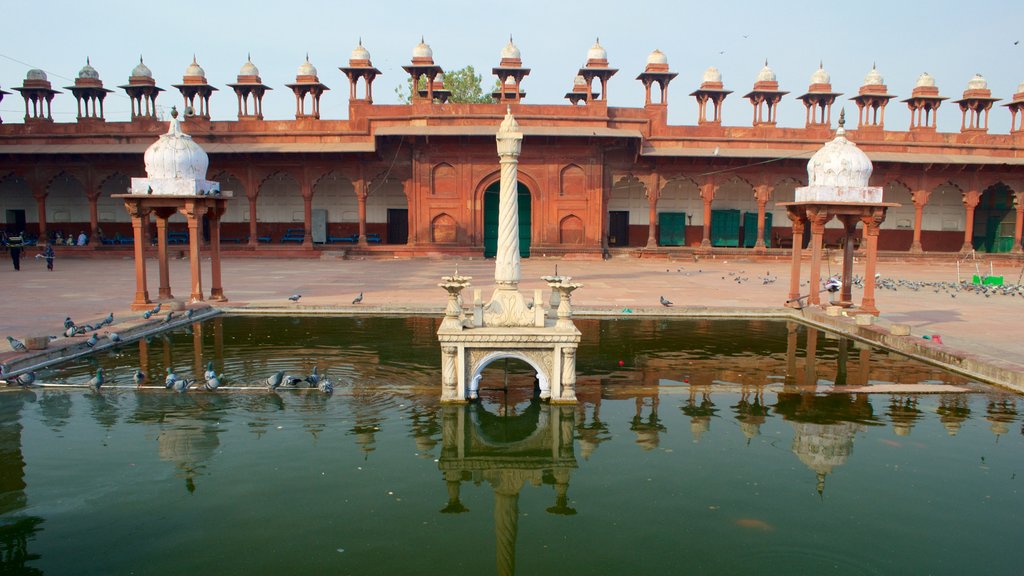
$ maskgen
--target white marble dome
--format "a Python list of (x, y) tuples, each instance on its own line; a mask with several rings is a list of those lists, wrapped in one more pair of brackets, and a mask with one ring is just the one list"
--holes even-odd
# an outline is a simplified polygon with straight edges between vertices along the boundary
[(432, 59), (433, 54), (430, 46), (426, 44), (423, 38), (421, 38), (421, 42), (413, 48), (412, 55), (413, 59), (422, 58), (427, 58)]
[(87, 60), (87, 64), (81, 68), (78, 74), (78, 78), (83, 79), (92, 79), (97, 80), (99, 79), (99, 75), (97, 70), (91, 66), (88, 57)]
[(38, 69), (30, 69), (26, 75), (26, 80), (33, 80), (46, 81), (47, 77), (46, 73), (42, 70)]
[(647, 58), (646, 64), (651, 65), (651, 64), (664, 65), (668, 66), (668, 61), (667, 57), (663, 52), (658, 49), (653, 50)]
[(152, 73), (150, 69), (144, 64), (142, 58), (140, 57), (139, 64), (132, 69), (131, 76), (140, 77), (152, 78)]
[(573, 83), (574, 83), (574, 87), (579, 86), (586, 86), (586, 82), (585, 78), (581, 75), (575, 75)]
[(505, 87), (508, 88), (514, 88), (515, 86), (515, 78), (512, 76), (508, 76), (504, 82)]
[(350, 60), (364, 60), (368, 61), (372, 58), (369, 52), (362, 44), (361, 45), (361, 39), (356, 48), (353, 49), (350, 56)]
[(158, 140), (147, 149), (144, 155), (145, 169), (150, 180), (172, 179), (205, 180), (209, 162), (207, 153), (188, 135), (182, 132), (175, 111), (172, 118), (168, 132), (160, 136)]
[(306, 60), (298, 67), (297, 72), (297, 76), (317, 76), (317, 69), (310, 62), (307, 54)]
[(877, 70), (874, 66), (872, 68), (865, 77), (863, 83), (864, 86), (873, 85), (884, 85), (884, 80), (881, 74)]
[(936, 85), (935, 79), (931, 75), (924, 71), (918, 78), (915, 84), (915, 88), (928, 87), (935, 87)]
[(607, 53), (605, 49), (599, 44), (599, 41), (595, 41), (595, 44), (588, 50), (587, 55), (587, 60), (607, 60)]
[(501, 50), (501, 59), (521, 59), (521, 52), (514, 44), (510, 36), (508, 44)]
[(713, 83), (718, 82), (718, 83), (722, 82), (722, 75), (719, 70), (715, 67), (711, 65), (704, 73), (702, 77), (702, 82), (711, 82)]
[(828, 142), (812, 156), (807, 165), (809, 188), (824, 186), (846, 188), (863, 188), (867, 187), (873, 168), (871, 161), (866, 154), (853, 143), (845, 138), (845, 130), (841, 125), (834, 139)]
[(259, 76), (259, 70), (251, 61), (249, 58), (242, 66), (239, 71), (239, 76)]
[(830, 75), (824, 70), (822, 65), (819, 65), (819, 69), (816, 70), (812, 75), (810, 80), (811, 84), (830, 84)]
[(1016, 90), (1016, 93), (1024, 93), (1024, 81), (1022, 81), (1018, 86)]
[(193, 62), (185, 69), (184, 76), (188, 76), (205, 77), (205, 72), (203, 68), (199, 66), (194, 56)]
[(768, 66), (767, 61), (763, 68), (759, 72), (756, 79), (757, 82), (772, 82), (777, 80), (776, 76), (773, 70)]
[(987, 81), (979, 74), (975, 74), (973, 78), (968, 82), (967, 87), (968, 90), (980, 90), (987, 89)]

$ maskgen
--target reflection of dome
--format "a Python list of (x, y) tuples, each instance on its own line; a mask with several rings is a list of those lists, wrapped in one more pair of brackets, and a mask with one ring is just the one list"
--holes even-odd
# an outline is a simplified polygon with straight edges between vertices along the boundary
[(807, 467), (816, 473), (818, 480), (818, 492), (824, 489), (824, 477), (836, 467), (845, 464), (853, 449), (854, 437), (859, 428), (858, 424), (851, 422), (842, 422), (834, 424), (819, 424), (804, 422), (794, 423), (794, 437), (792, 450)]
[(501, 59), (521, 59), (521, 52), (514, 44), (510, 36), (508, 44), (501, 50)]
[(934, 78), (926, 72), (920, 75), (916, 81), (915, 88), (926, 87), (935, 87), (936, 83)]
[(412, 55), (414, 59), (425, 58), (432, 59), (432, 49), (424, 41), (422, 37), (420, 42), (413, 50)]
[(716, 67), (710, 66), (704, 73), (702, 78), (702, 82), (712, 82), (710, 83), (718, 82), (722, 82), (722, 75)]
[(33, 80), (46, 81), (47, 77), (46, 73), (42, 70), (38, 69), (32, 69), (27, 72), (26, 76), (26, 80)]
[(361, 45), (361, 39), (356, 48), (351, 51), (350, 60), (365, 60), (369, 61), (371, 58), (371, 56), (367, 49)]
[(81, 68), (78, 74), (78, 78), (83, 79), (92, 79), (97, 80), (99, 79), (99, 75), (97, 70), (91, 66), (88, 57), (87, 60), (87, 64)]
[(871, 161), (866, 154), (853, 143), (845, 138), (845, 131), (841, 126), (837, 131), (834, 139), (828, 142), (812, 156), (807, 165), (808, 175), (808, 187), (823, 186), (846, 187), (867, 187), (873, 168)]
[(139, 63), (132, 71), (131, 76), (137, 77), (141, 77), (152, 78), (152, 73), (150, 69), (144, 64), (141, 55), (140, 58)]
[(169, 130), (147, 149), (144, 156), (145, 167), (148, 179), (178, 179), (205, 180), (209, 162), (206, 152), (187, 135), (182, 132), (175, 113), (171, 121)]
[(980, 90), (987, 89), (987, 81), (979, 74), (975, 74), (973, 78), (968, 82), (967, 87), (968, 90)]
[(193, 61), (185, 70), (184, 76), (190, 76), (205, 77), (205, 72), (202, 67), (198, 65), (195, 55)]
[(768, 65), (766, 61), (764, 66), (759, 72), (756, 79), (757, 82), (773, 82), (777, 80), (776, 76), (774, 72)]
[(245, 63), (243, 64), (239, 72), (238, 76), (258, 76), (259, 72), (258, 68), (251, 62), (251, 58)]
[(667, 56), (662, 52), (658, 49), (653, 50), (647, 58), (647, 65), (655, 64), (668, 65)]
[(607, 60), (607, 53), (605, 49), (600, 45), (599, 40), (587, 51), (587, 60)]
[(830, 84), (830, 75), (824, 70), (822, 65), (819, 65), (819, 69), (816, 70), (812, 75), (811, 80), (811, 84)]
[(306, 59), (299, 67), (297, 71), (297, 76), (317, 76), (317, 69), (311, 64), (307, 55)]
[(874, 66), (865, 77), (864, 80), (863, 85), (880, 85), (884, 84), (884, 79)]

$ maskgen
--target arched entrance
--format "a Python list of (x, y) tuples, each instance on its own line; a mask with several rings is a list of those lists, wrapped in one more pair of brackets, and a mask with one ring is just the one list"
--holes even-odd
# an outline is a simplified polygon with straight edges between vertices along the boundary
[[(497, 250), (499, 211), (499, 195), (500, 181), (496, 181), (487, 188), (484, 193), (484, 258), (495, 258)], [(517, 182), (518, 198), (519, 237), (520, 257), (525, 258), (530, 256), (531, 233), (531, 197), (529, 189), (521, 182)]]
[(1009, 187), (1002, 183), (998, 183), (983, 191), (980, 201), (974, 211), (973, 246), (977, 250), (989, 253), (1002, 253), (1009, 252), (1013, 249), (1014, 230), (1016, 215), (1013, 204), (1013, 194)]

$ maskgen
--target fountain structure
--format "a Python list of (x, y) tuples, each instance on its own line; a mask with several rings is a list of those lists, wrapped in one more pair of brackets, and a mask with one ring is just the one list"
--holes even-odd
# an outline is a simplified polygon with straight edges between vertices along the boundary
[(169, 301), (174, 299), (171, 292), (168, 259), (168, 219), (176, 213), (182, 213), (187, 220), (191, 282), (190, 303), (204, 301), (200, 261), (202, 222), (205, 215), (209, 226), (209, 246), (211, 262), (211, 301), (226, 301), (221, 282), (220, 257), (220, 221), (232, 192), (221, 192), (219, 183), (205, 180), (209, 162), (206, 152), (186, 134), (182, 132), (176, 109), (172, 109), (169, 130), (147, 149), (144, 156), (147, 178), (132, 178), (130, 193), (112, 196), (123, 200), (132, 220), (137, 289), (131, 308), (138, 310), (150, 307), (151, 303), (146, 283), (145, 258), (146, 238), (151, 214), (156, 218), (156, 240), (160, 280), (158, 300)]
[(477, 399), (483, 369), (495, 360), (509, 358), (522, 360), (535, 369), (542, 399), (557, 403), (574, 403), (576, 374), (575, 357), (581, 334), (571, 320), (571, 293), (582, 286), (566, 276), (547, 276), (543, 278), (551, 289), (553, 306), (545, 307), (542, 289), (534, 289), (532, 303), (528, 303), (518, 286), (521, 278), (518, 213), (517, 172), (523, 136), (509, 108), (496, 136), (500, 165), (499, 224), (495, 270), (496, 287), (488, 303), (483, 303), (481, 289), (474, 289), (472, 312), (467, 315), (462, 305), (462, 291), (469, 287), (471, 278), (457, 274), (443, 277), (439, 286), (448, 291), (448, 305), (438, 334), (442, 355), (442, 402), (464, 402)]

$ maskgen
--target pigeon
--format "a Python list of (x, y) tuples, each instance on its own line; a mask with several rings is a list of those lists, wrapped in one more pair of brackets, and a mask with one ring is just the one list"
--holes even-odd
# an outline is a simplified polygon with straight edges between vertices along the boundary
[(110, 332), (108, 336), (112, 343), (118, 343), (122, 342), (122, 338), (118, 333), (114, 332)]
[(187, 312), (186, 314), (186, 318), (189, 320), (191, 320), (194, 315), (195, 311), (195, 310), (190, 308)]
[(334, 385), (332, 381), (328, 377), (324, 376), (319, 382), (318, 387), (319, 391), (323, 393), (328, 395), (332, 394), (334, 389)]
[(153, 314), (152, 310), (146, 310), (142, 315), (144, 319), (148, 320)]
[(73, 325), (65, 330), (64, 335), (64, 336), (68, 338), (73, 337), (78, 334), (79, 328)]
[(19, 352), (23, 352), (27, 351), (26, 345), (21, 341), (9, 336), (6, 337), (12, 349)]
[(206, 377), (206, 381), (203, 388), (208, 391), (213, 391), (220, 387), (223, 379), (223, 374), (218, 375), (214, 374), (214, 375)]
[(152, 309), (152, 313), (154, 314), (158, 314), (161, 310), (162, 305), (163, 304), (158, 302), (154, 308)]
[(281, 384), (283, 380), (284, 376), (284, 371), (279, 371), (267, 378), (265, 382), (269, 390), (276, 390)]
[(216, 373), (213, 367), (213, 362), (209, 361), (207, 365), (206, 369), (204, 373), (204, 379), (209, 380), (212, 378), (216, 377)]
[(169, 311), (167, 315), (163, 321), (163, 324), (167, 324), (170, 323), (173, 318), (174, 313), (173, 311)]
[(146, 375), (140, 369), (136, 369), (133, 375), (133, 381), (136, 386), (141, 386), (146, 379)]
[(304, 380), (293, 375), (289, 375), (284, 377), (284, 381), (285, 385), (293, 387)]
[(89, 348), (93, 348), (98, 342), (98, 338), (94, 332), (86, 342), (86, 344)]
[(660, 304), (666, 307), (670, 307), (674, 304), (663, 296), (660, 296)]
[(114, 316), (112, 312), (105, 317), (101, 323), (102, 324), (108, 325), (112, 324)]
[(36, 379), (36, 375), (34, 371), (31, 371), (20, 374), (16, 379), (16, 383), (20, 386), (26, 387), (30, 386), (34, 383)]
[(90, 379), (87, 383), (87, 387), (88, 386), (94, 390), (98, 391), (104, 382), (103, 372), (103, 368), (98, 368), (94, 377)]
[(838, 291), (842, 286), (841, 281), (836, 277), (831, 277), (825, 284), (824, 289), (830, 293), (834, 293)]
[(74, 322), (70, 317), (66, 317), (64, 321), (64, 328), (67, 329), (72, 327), (76, 325), (75, 324)]
[(360, 292), (352, 301), (353, 305), (361, 303), (363, 299), (363, 292)]
[(166, 388), (169, 388), (174, 384), (172, 383), (178, 379), (172, 368), (168, 367), (166, 370), (165, 385)]
[(186, 391), (192, 386), (195, 381), (193, 380), (182, 379), (178, 379), (172, 383), (172, 387), (175, 392), (182, 393)]
[(310, 384), (311, 387), (316, 387), (321, 379), (318, 373), (318, 367), (314, 365), (314, 368), (311, 374), (305, 378), (305, 381)]
[(293, 302), (298, 302), (302, 295), (297, 293), (288, 297), (288, 301), (289, 300)]

